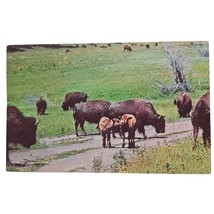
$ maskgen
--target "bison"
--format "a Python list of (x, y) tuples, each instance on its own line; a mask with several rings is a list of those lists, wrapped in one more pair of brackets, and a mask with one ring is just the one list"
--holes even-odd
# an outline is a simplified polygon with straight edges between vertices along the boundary
[(37, 111), (38, 115), (44, 115), (47, 108), (47, 103), (45, 99), (41, 96), (40, 95), (39, 101), (38, 99), (36, 103), (37, 109)]
[(133, 51), (132, 50), (131, 46), (127, 45), (126, 44), (123, 48), (125, 52), (125, 50), (129, 51)]
[(180, 118), (183, 117), (190, 117), (190, 112), (192, 108), (192, 100), (190, 96), (187, 92), (183, 91), (184, 92), (180, 92), (177, 97), (174, 101), (174, 104), (177, 105), (179, 116), (180, 114)]
[(111, 148), (110, 136), (110, 132), (113, 127), (121, 125), (120, 124), (120, 120), (117, 118), (110, 119), (107, 117), (102, 117), (99, 122), (99, 129), (101, 133), (103, 142), (102, 147), (105, 148), (106, 148), (106, 137), (107, 139), (107, 147)]
[(149, 102), (143, 99), (131, 99), (133, 100), (129, 100), (121, 102), (112, 103), (109, 107), (109, 117), (112, 118), (118, 117), (123, 115), (124, 114), (132, 114), (136, 117), (137, 123), (136, 125), (139, 132), (139, 133), (143, 133), (143, 135), (145, 139), (147, 138), (144, 127), (146, 125), (150, 125), (154, 126), (157, 133), (164, 133), (165, 131), (165, 121), (164, 116), (161, 115), (156, 112), (152, 104)]
[(67, 93), (65, 96), (64, 101), (62, 104), (62, 109), (65, 111), (71, 109), (69, 108), (74, 108), (74, 106), (76, 103), (85, 102), (87, 101), (88, 95), (86, 93), (82, 92), (69, 92), (71, 93)]
[[(203, 131), (202, 134), (203, 138), (203, 142), (205, 147), (209, 147), (211, 146), (210, 135), (210, 93), (209, 91), (206, 93), (201, 97), (199, 99), (196, 103), (193, 109), (191, 117), (191, 121), (193, 126), (193, 131), (194, 143), (192, 148), (193, 150), (196, 149), (198, 133), (200, 127)], [(208, 144), (207, 146), (207, 142), (208, 140)]]
[(36, 143), (36, 132), (38, 123), (34, 117), (27, 117), (23, 115), (17, 107), (13, 106), (8, 106), (7, 109), (7, 124), (6, 147), (6, 160), (7, 164), (11, 164), (9, 157), (9, 145), (13, 144), (15, 145), (19, 144), (23, 146), (24, 147), (29, 148), (34, 144)]
[(121, 133), (123, 141), (122, 147), (124, 148), (125, 146), (125, 133), (127, 130), (128, 134), (128, 147), (131, 148), (135, 148), (135, 137), (136, 123), (137, 121), (134, 115), (130, 114), (125, 114), (121, 117), (120, 121), (121, 127), (121, 132), (123, 133)]
[(86, 135), (86, 133), (84, 129), (84, 125), (85, 121), (88, 121), (90, 123), (96, 123), (98, 124), (101, 118), (104, 116), (108, 117), (108, 108), (111, 103), (109, 101), (103, 100), (92, 100), (94, 101), (89, 101), (78, 104), (77, 104), (74, 106), (73, 117), (75, 121), (75, 127), (77, 137), (78, 135), (78, 131), (77, 129), (79, 124), (84, 134)]

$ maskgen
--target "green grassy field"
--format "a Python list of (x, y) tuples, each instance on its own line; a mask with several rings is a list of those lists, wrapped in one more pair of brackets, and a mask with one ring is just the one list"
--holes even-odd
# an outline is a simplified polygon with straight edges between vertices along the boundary
[[(176, 108), (173, 103), (176, 93), (170, 96), (161, 94), (153, 85), (155, 81), (160, 81), (165, 84), (169, 84), (173, 83), (172, 76), (168, 69), (165, 52), (165, 43), (160, 43), (156, 46), (150, 42), (151, 47), (147, 50), (145, 46), (133, 46), (133, 52), (124, 52), (122, 48), (124, 44), (112, 44), (112, 46), (104, 49), (99, 47), (101, 44), (96, 47), (87, 44), (87, 48), (72, 48), (70, 53), (65, 53), (66, 48), (53, 49), (40, 47), (32, 49), (28, 49), (24, 52), (7, 53), (7, 86), (8, 104), (17, 106), (25, 115), (33, 116), (40, 119), (40, 122), (37, 133), (37, 137), (57, 136), (70, 134), (74, 133), (74, 125), (72, 111), (68, 111), (64, 112), (61, 107), (65, 94), (72, 91), (79, 91), (86, 92), (89, 96), (89, 100), (100, 99), (105, 99), (112, 102), (126, 100), (132, 98), (142, 98), (150, 100), (153, 104), (158, 113), (165, 115), (168, 122), (177, 120), (179, 118)], [(191, 64), (191, 68), (188, 73), (187, 80), (194, 86), (194, 91), (190, 93), (194, 101), (205, 92), (209, 89), (209, 58), (200, 56), (198, 52), (199, 43), (181, 42), (183, 43), (171, 43), (182, 47)], [(38, 116), (36, 110), (35, 102), (40, 95), (44, 96), (48, 103), (47, 115), (43, 116)], [(95, 125), (86, 123), (86, 131), (95, 131)]]

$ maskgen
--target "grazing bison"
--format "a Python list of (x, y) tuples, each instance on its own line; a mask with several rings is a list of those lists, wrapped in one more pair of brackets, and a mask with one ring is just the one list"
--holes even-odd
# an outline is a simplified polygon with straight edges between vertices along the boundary
[(69, 108), (74, 108), (74, 106), (76, 103), (85, 102), (87, 101), (88, 95), (86, 93), (80, 92), (69, 92), (71, 93), (67, 93), (65, 96), (64, 102), (62, 104), (62, 109), (65, 111), (71, 109)]
[(103, 148), (106, 148), (106, 137), (107, 139), (107, 147), (111, 148), (110, 136), (110, 132), (113, 127), (121, 125), (120, 124), (120, 120), (117, 118), (110, 119), (107, 117), (102, 117), (99, 122), (99, 129), (101, 133), (102, 137), (103, 144), (102, 145)]
[(129, 51), (133, 51), (132, 50), (131, 46), (127, 45), (126, 44), (123, 48), (125, 52), (125, 50)]
[(109, 106), (109, 117), (112, 118), (118, 117), (123, 115), (124, 114), (132, 114), (136, 117), (137, 123), (136, 125), (139, 132), (139, 133), (143, 133), (143, 135), (145, 139), (147, 138), (144, 127), (146, 125), (150, 125), (154, 126), (157, 133), (164, 133), (165, 131), (165, 121), (164, 116), (161, 115), (156, 112), (152, 104), (149, 102), (143, 99), (134, 99), (132, 100), (128, 100), (123, 102), (119, 102), (113, 103)]
[(100, 48), (107, 48), (107, 46), (105, 45), (101, 45)]
[(47, 103), (45, 99), (41, 96), (40, 95), (39, 101), (38, 99), (36, 103), (37, 109), (37, 111), (38, 115), (44, 115), (47, 108)]
[(150, 48), (150, 44), (146, 44), (146, 48), (149, 49)]
[(108, 108), (111, 103), (107, 101), (103, 100), (94, 100), (92, 101), (85, 102), (78, 104), (77, 103), (74, 107), (73, 115), (75, 122), (75, 127), (77, 137), (78, 135), (78, 131), (77, 129), (79, 124), (84, 134), (86, 135), (86, 133), (84, 129), (84, 125), (85, 121), (88, 121), (90, 123), (96, 123), (98, 124), (100, 120), (103, 116), (107, 116), (108, 118)]
[(6, 155), (6, 160), (7, 164), (11, 164), (9, 157), (9, 145), (12, 144), (19, 144), (23, 146), (24, 147), (28, 148), (32, 145), (36, 143), (36, 132), (38, 123), (34, 117), (27, 117), (22, 114), (17, 107), (13, 106), (8, 106), (7, 109), (7, 133), (6, 140), (7, 138)]
[(127, 130), (128, 134), (128, 148), (135, 148), (135, 131), (137, 127), (136, 128), (137, 121), (134, 115), (130, 114), (125, 114), (121, 117), (120, 124), (122, 125), (121, 128), (123, 143), (122, 146), (124, 149), (125, 145), (125, 133)]
[[(191, 117), (191, 121), (193, 126), (193, 133), (194, 139), (193, 150), (196, 148), (197, 140), (199, 129), (200, 127), (203, 131), (202, 134), (203, 138), (203, 142), (205, 147), (208, 146), (209, 147), (211, 146), (210, 133), (210, 93), (209, 91), (206, 93), (201, 97), (199, 99), (195, 105), (193, 109)], [(208, 145), (207, 146), (207, 141), (208, 141)]]
[(180, 92), (177, 97), (174, 101), (174, 104), (177, 105), (179, 116), (180, 114), (180, 118), (183, 117), (190, 117), (190, 114), (189, 114), (192, 108), (192, 101), (190, 96), (187, 92), (183, 91), (184, 92)]

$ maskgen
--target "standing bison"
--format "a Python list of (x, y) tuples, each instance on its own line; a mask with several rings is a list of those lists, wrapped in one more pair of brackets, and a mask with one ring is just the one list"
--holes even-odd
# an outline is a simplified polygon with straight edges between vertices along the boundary
[(190, 96), (187, 92), (183, 91), (184, 92), (180, 92), (177, 97), (174, 101), (174, 104), (177, 105), (178, 112), (180, 116), (180, 118), (183, 117), (190, 117), (190, 112), (192, 108), (192, 101)]
[(71, 109), (69, 108), (74, 108), (74, 106), (76, 103), (85, 102), (87, 101), (88, 95), (86, 93), (80, 92), (69, 92), (71, 93), (67, 93), (65, 96), (64, 102), (62, 104), (62, 109), (65, 111)]
[(90, 123), (96, 123), (98, 124), (101, 118), (104, 116), (108, 117), (108, 108), (111, 103), (107, 101), (103, 100), (95, 100), (91, 101), (85, 102), (78, 104), (77, 103), (74, 107), (73, 115), (75, 122), (75, 127), (77, 137), (78, 135), (78, 131), (77, 129), (79, 124), (84, 134), (86, 135), (86, 133), (84, 129), (84, 125), (85, 121), (88, 121)]
[(132, 50), (131, 46), (127, 45), (126, 44), (123, 48), (125, 52), (125, 50), (129, 51), (133, 51)]
[(193, 126), (193, 133), (194, 139), (193, 150), (196, 148), (197, 140), (199, 129), (200, 127), (203, 131), (202, 134), (203, 138), (203, 142), (205, 147), (207, 146), (207, 140), (208, 142), (208, 147), (212, 146), (211, 145), (210, 136), (210, 93), (209, 91), (206, 93), (201, 97), (199, 99), (195, 105), (193, 109), (191, 117), (191, 121)]
[(145, 139), (147, 138), (144, 127), (146, 125), (150, 125), (154, 126), (157, 133), (164, 133), (165, 131), (165, 121), (164, 116), (161, 115), (156, 112), (152, 104), (149, 102), (143, 99), (135, 99), (131, 100), (128, 100), (123, 102), (119, 102), (113, 103), (109, 106), (109, 117), (112, 118), (121, 116), (124, 114), (133, 114), (136, 118), (137, 121), (136, 126), (139, 132), (142, 133)]
[(38, 123), (37, 123), (35, 118), (33, 117), (27, 117), (22, 114), (17, 107), (13, 106), (8, 106), (7, 109), (7, 134), (6, 138), (7, 142), (6, 151), (6, 160), (7, 164), (11, 164), (9, 157), (9, 145), (12, 144), (19, 144), (23, 146), (24, 147), (28, 148), (32, 145), (36, 143), (36, 132)]
[(110, 135), (110, 131), (116, 126), (120, 126), (120, 120), (117, 118), (109, 119), (109, 118), (104, 116), (104, 117), (101, 118), (98, 125), (100, 132), (102, 136), (102, 140), (103, 142), (102, 147), (105, 148), (106, 148), (106, 138), (107, 140), (107, 147), (111, 148)]
[(47, 108), (47, 103), (45, 99), (41, 96), (40, 95), (39, 101), (38, 99), (36, 103), (37, 109), (37, 111), (38, 115), (44, 115)]
[(128, 134), (128, 148), (135, 148), (135, 134), (136, 126), (137, 122), (135, 116), (131, 114), (124, 114), (121, 118), (120, 122), (121, 126), (121, 133), (123, 141), (122, 147), (124, 148), (125, 146), (125, 133), (127, 130)]

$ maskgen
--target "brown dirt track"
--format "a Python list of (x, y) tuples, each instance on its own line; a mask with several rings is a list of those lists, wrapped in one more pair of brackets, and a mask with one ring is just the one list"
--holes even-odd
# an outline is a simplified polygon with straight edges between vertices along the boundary
[[(102, 148), (102, 140), (100, 135), (92, 135), (82, 136), (78, 138), (74, 135), (67, 136), (51, 138), (44, 138), (38, 139), (39, 143), (48, 145), (48, 148), (38, 149), (31, 149), (24, 151), (11, 151), (10, 156), (11, 162), (21, 165), (24, 164), (27, 168), (43, 158), (66, 152), (73, 151), (78, 151), (86, 149), (84, 152), (66, 157), (48, 161), (44, 164), (39, 167), (37, 167), (35, 171), (40, 172), (93, 172), (93, 162), (94, 158), (98, 157), (102, 157), (101, 172), (111, 172), (111, 166), (114, 162), (113, 155), (121, 149), (127, 157), (131, 157), (133, 154), (133, 149), (121, 148), (122, 144), (122, 139), (118, 138), (111, 140), (113, 148)], [(180, 121), (171, 123), (166, 123), (166, 132), (162, 134), (156, 134), (154, 129), (151, 125), (146, 127), (146, 133), (149, 138), (145, 140), (141, 134), (136, 133), (136, 144), (139, 148), (146, 147), (152, 147), (168, 143), (172, 143), (178, 139), (180, 139), (188, 137), (192, 137), (192, 127), (190, 119), (181, 119)], [(64, 143), (74, 141), (76, 142), (72, 144), (65, 144)]]

